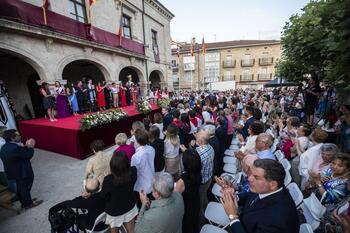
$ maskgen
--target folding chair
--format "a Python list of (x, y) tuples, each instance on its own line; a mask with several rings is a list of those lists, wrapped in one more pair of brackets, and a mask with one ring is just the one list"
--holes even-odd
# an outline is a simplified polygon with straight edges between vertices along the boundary
[(307, 223), (302, 224), (300, 225), (300, 229), (299, 233), (313, 233), (313, 231), (311, 225)]
[(236, 166), (237, 162), (237, 159), (234, 157), (230, 156), (226, 156), (223, 158), (223, 162), (226, 164), (235, 164)]
[(296, 183), (290, 183), (287, 187), (288, 190), (297, 207), (303, 202), (303, 195), (301, 191), (297, 185)]
[(226, 233), (228, 232), (220, 228), (209, 224), (205, 224), (202, 228), (200, 232), (201, 233)]
[(283, 153), (279, 150), (278, 150), (274, 152), (274, 154), (277, 160), (280, 161), (285, 158)]
[(232, 164), (228, 163), (224, 165), (223, 170), (224, 171), (231, 174), (236, 174), (237, 172), (237, 168), (236, 164)]
[(216, 183), (213, 185), (213, 186), (211, 191), (213, 195), (214, 195), (218, 202), (219, 200), (220, 202), (220, 198), (222, 197), (221, 189), (221, 186)]
[(232, 142), (231, 140), (231, 145), (236, 145), (240, 144), (240, 141), (236, 138), (238, 137), (233, 137)]
[(292, 178), (290, 172), (287, 170), (285, 171), (286, 173), (284, 181), (284, 185), (287, 187), (292, 181)]
[(280, 162), (286, 171), (289, 171), (291, 167), (291, 165), (289, 161), (285, 158), (281, 160), (280, 161)]
[(236, 144), (232, 144), (234, 145), (230, 145), (229, 149), (232, 150), (236, 151), (239, 150), (239, 146)]
[(300, 209), (301, 209), (307, 223), (308, 224), (311, 226), (312, 230), (316, 230), (319, 226), (320, 225), (320, 221), (319, 219), (315, 219), (312, 214), (310, 210), (307, 206), (307, 205), (303, 203), (300, 205)]
[(104, 211), (103, 213), (102, 213), (96, 218), (93, 228), (90, 230), (86, 229), (86, 232), (89, 233), (104, 233), (108, 231), (109, 231), (109, 225), (106, 229), (99, 231), (94, 230), (97, 225), (101, 222), (105, 222), (107, 215)]
[(209, 202), (209, 204), (208, 204), (204, 214), (207, 220), (212, 224), (216, 224), (220, 227), (226, 226), (226, 225), (230, 223), (230, 221), (221, 203), (215, 202)]

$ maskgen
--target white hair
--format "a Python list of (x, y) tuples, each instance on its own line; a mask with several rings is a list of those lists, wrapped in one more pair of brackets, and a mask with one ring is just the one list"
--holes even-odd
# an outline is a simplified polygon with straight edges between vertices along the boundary
[(156, 173), (153, 180), (153, 187), (154, 191), (158, 192), (162, 198), (166, 198), (170, 197), (173, 192), (174, 188), (174, 181), (172, 175), (166, 172), (159, 172), (161, 173)]

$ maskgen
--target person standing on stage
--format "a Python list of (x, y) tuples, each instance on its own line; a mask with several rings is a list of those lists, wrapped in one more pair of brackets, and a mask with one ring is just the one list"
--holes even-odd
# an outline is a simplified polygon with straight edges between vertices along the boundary
[(43, 82), (39, 91), (44, 98), (43, 99), (43, 105), (44, 107), (47, 111), (48, 116), (51, 122), (56, 121), (54, 111), (55, 103), (55, 98), (53, 94), (52, 95), (49, 89), (48, 84), (49, 83)]
[(122, 82), (119, 88), (120, 100), (121, 107), (125, 107), (127, 104), (126, 94), (127, 88), (123, 86), (123, 84)]
[(78, 115), (79, 109), (76, 93), (77, 92), (73, 85), (73, 83), (68, 83), (66, 90), (67, 96), (68, 96), (68, 100), (70, 104), (73, 114), (74, 115)]
[(67, 117), (71, 115), (69, 111), (67, 100), (67, 97), (64, 88), (59, 81), (56, 81), (55, 84), (56, 102), (57, 112), (57, 116), (58, 118), (62, 118)]
[(78, 107), (80, 111), (80, 113), (84, 113), (86, 109), (85, 106), (85, 98), (84, 96), (87, 90), (88, 89), (84, 89), (82, 81), (78, 81), (76, 88), (76, 94), (78, 103)]
[(129, 82), (128, 81), (125, 85), (126, 90), (125, 91), (126, 97), (126, 101), (128, 106), (131, 105), (131, 94)]
[(307, 118), (307, 122), (309, 125), (313, 125), (314, 121), (314, 114), (315, 108), (317, 104), (318, 100), (318, 98), (321, 92), (321, 88), (316, 77), (309, 77), (308, 80), (308, 85), (304, 91), (305, 91), (305, 111)]
[(111, 84), (107, 84), (107, 83), (105, 80), (103, 83), (106, 87), (104, 89), (104, 94), (105, 98), (106, 108), (107, 109), (111, 108)]
[(4, 164), (5, 172), (9, 180), (15, 180), (17, 188), (17, 196), (22, 206), (22, 208), (27, 209), (40, 205), (43, 201), (34, 201), (31, 197), (30, 193), (34, 179), (34, 175), (30, 161), (34, 154), (34, 150), (35, 142), (32, 138), (26, 141), (25, 146), (19, 145), (21, 141), (21, 137), (18, 131), (13, 129), (4, 131), (3, 137), (6, 142), (1, 149), (0, 156)]
[(90, 78), (89, 77), (87, 85), (88, 95), (88, 104), (90, 112), (92, 112), (96, 111), (96, 92), (95, 87), (92, 82), (92, 79)]
[(105, 95), (104, 91), (106, 87), (106, 85), (101, 85), (103, 84), (99, 81), (96, 88), (97, 94), (97, 101), (98, 107), (100, 111), (106, 110), (106, 102)]
[(118, 100), (119, 88), (115, 82), (113, 82), (111, 87), (111, 91), (113, 99), (113, 107), (116, 108), (118, 107)]

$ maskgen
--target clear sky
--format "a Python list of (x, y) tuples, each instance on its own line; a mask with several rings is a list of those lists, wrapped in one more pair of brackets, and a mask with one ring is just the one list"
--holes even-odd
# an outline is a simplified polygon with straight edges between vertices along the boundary
[(171, 36), (173, 40), (183, 42), (185, 41), (189, 43), (192, 37), (196, 37), (196, 41), (201, 43), (203, 35), (206, 42), (237, 40), (260, 39), (279, 39), (283, 27), (291, 15), (301, 12), (301, 8), (307, 4), (310, 0), (159, 0), (164, 6), (172, 12), (175, 16), (171, 22)]

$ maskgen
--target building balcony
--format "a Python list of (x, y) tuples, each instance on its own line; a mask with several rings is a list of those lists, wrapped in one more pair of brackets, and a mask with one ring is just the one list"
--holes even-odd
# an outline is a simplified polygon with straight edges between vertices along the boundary
[(172, 67), (172, 73), (178, 73), (179, 71), (178, 67)]
[(241, 62), (241, 67), (250, 67), (254, 66), (255, 62), (255, 59), (242, 59)]
[(268, 74), (258, 74), (258, 80), (260, 81), (271, 80), (272, 78), (272, 73)]
[(219, 77), (204, 77), (205, 84), (206, 83), (219, 82)]
[(273, 57), (268, 57), (270, 58), (259, 58), (259, 65), (261, 66), (265, 66), (272, 65), (273, 63)]
[(225, 60), (227, 61), (223, 61), (223, 68), (234, 68), (236, 65), (236, 60)]
[(223, 77), (223, 81), (234, 81), (235, 79), (235, 75), (224, 75)]
[(182, 66), (184, 67), (184, 71), (194, 71), (195, 69), (195, 64), (193, 63), (186, 63)]
[(245, 81), (253, 81), (254, 79), (254, 75), (253, 74), (249, 75), (245, 75), (247, 74), (243, 75), (240, 75), (240, 81), (244, 82)]

